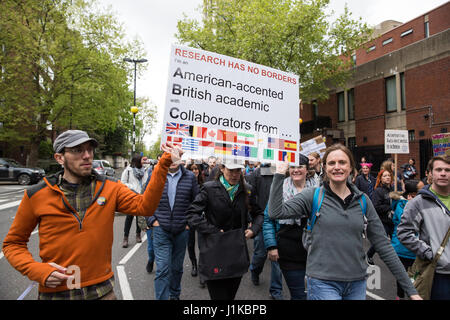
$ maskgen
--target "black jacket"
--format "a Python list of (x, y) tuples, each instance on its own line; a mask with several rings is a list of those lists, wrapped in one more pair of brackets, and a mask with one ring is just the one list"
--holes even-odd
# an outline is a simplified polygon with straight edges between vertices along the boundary
[(263, 211), (256, 202), (255, 196), (250, 185), (246, 184), (246, 188), (248, 193), (248, 201), (247, 203), (242, 184), (238, 189), (232, 202), (228, 193), (219, 180), (205, 182), (201, 187), (199, 193), (189, 208), (186, 215), (189, 227), (194, 228), (200, 233), (204, 233), (208, 234), (220, 232), (220, 230), (226, 231), (243, 227), (242, 223), (244, 219), (245, 227), (249, 223), (248, 204), (250, 208), (249, 212), (252, 220), (252, 224), (251, 229), (255, 235), (262, 229), (263, 217)]
[[(376, 178), (372, 175), (369, 172), (369, 180), (365, 178), (366, 177), (362, 174), (361, 174), (357, 176), (354, 184), (358, 189), (368, 195), (371, 200), (373, 200), (374, 187), (376, 182)], [(370, 179), (370, 184), (369, 182)]]
[(372, 201), (375, 209), (381, 220), (383, 224), (388, 224), (390, 225), (394, 223), (390, 220), (388, 216), (391, 210), (391, 199), (389, 194), (392, 190), (392, 188), (385, 185), (380, 185), (374, 190), (373, 197)]

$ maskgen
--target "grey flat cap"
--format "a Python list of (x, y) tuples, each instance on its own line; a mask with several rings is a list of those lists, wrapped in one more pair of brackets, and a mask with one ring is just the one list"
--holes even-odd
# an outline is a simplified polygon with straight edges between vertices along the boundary
[(245, 168), (241, 161), (240, 161), (236, 159), (226, 159), (223, 163), (223, 164), (226, 168), (230, 170), (237, 169), (243, 169)]
[(58, 136), (55, 140), (53, 146), (55, 153), (59, 153), (64, 150), (65, 147), (74, 147), (89, 141), (93, 144), (94, 148), (98, 146), (98, 142), (94, 138), (90, 138), (86, 132), (79, 130), (67, 130)]

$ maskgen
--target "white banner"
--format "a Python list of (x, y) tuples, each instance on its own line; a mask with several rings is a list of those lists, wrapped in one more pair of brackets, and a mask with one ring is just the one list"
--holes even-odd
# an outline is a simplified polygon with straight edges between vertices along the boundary
[(227, 56), (174, 44), (172, 47), (161, 143), (168, 141), (181, 145), (183, 149), (194, 157), (211, 155), (222, 156), (265, 162), (277, 162), (286, 156), (290, 162), (298, 163), (299, 135), (299, 93), (298, 76), (278, 70)]
[(385, 154), (408, 154), (409, 152), (408, 130), (385, 130)]

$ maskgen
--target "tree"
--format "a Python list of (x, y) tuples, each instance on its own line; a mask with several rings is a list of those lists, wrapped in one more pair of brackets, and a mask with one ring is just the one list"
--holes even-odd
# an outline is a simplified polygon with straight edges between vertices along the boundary
[(46, 139), (49, 129), (58, 132), (69, 128), (85, 130), (101, 141), (108, 133), (119, 132), (122, 127), (132, 130), (132, 116), (129, 111), (133, 94), (128, 85), (132, 72), (123, 60), (125, 56), (131, 55), (138, 58), (145, 55), (141, 41), (135, 40), (130, 43), (126, 42), (123, 27), (109, 11), (103, 12), (97, 7), (95, 0), (5, 0), (0, 3), (0, 44), (4, 49), (0, 59), (0, 64), (3, 68), (2, 77), (0, 81), (0, 121), (4, 124), (0, 134), (0, 141), (7, 141), (12, 144), (21, 141), (30, 142), (30, 165), (36, 164), (40, 142)]
[(347, 9), (335, 22), (328, 22), (329, 15), (324, 12), (330, 0), (217, 0), (208, 2), (208, 6), (202, 8), (204, 14), (201, 22), (186, 17), (178, 23), (178, 31), (176, 35), (180, 42), (189, 46), (223, 54), (293, 73), (299, 75), (300, 96), (305, 102), (312, 99), (325, 100), (328, 96), (328, 87), (333, 86), (343, 86), (350, 75), (352, 62), (350, 57), (354, 50), (367, 41), (370, 31), (366, 24), (351, 19), (351, 14)]

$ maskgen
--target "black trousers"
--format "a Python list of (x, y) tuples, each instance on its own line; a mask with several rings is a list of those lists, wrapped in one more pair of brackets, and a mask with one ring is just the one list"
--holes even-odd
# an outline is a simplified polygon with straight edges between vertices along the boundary
[[(132, 215), (128, 215), (127, 213), (126, 217), (124, 229), (124, 236), (127, 237), (129, 236), (129, 234), (134, 216)], [(141, 230), (138, 224), (138, 220), (136, 216), (136, 234), (140, 234)]]
[(210, 280), (206, 281), (207, 286), (211, 300), (234, 300), (236, 294), (240, 284), (242, 277), (234, 278), (216, 280)]
[(190, 228), (189, 232), (188, 245), (187, 244), (189, 259), (190, 257), (191, 262), (196, 262), (195, 243), (195, 229)]

